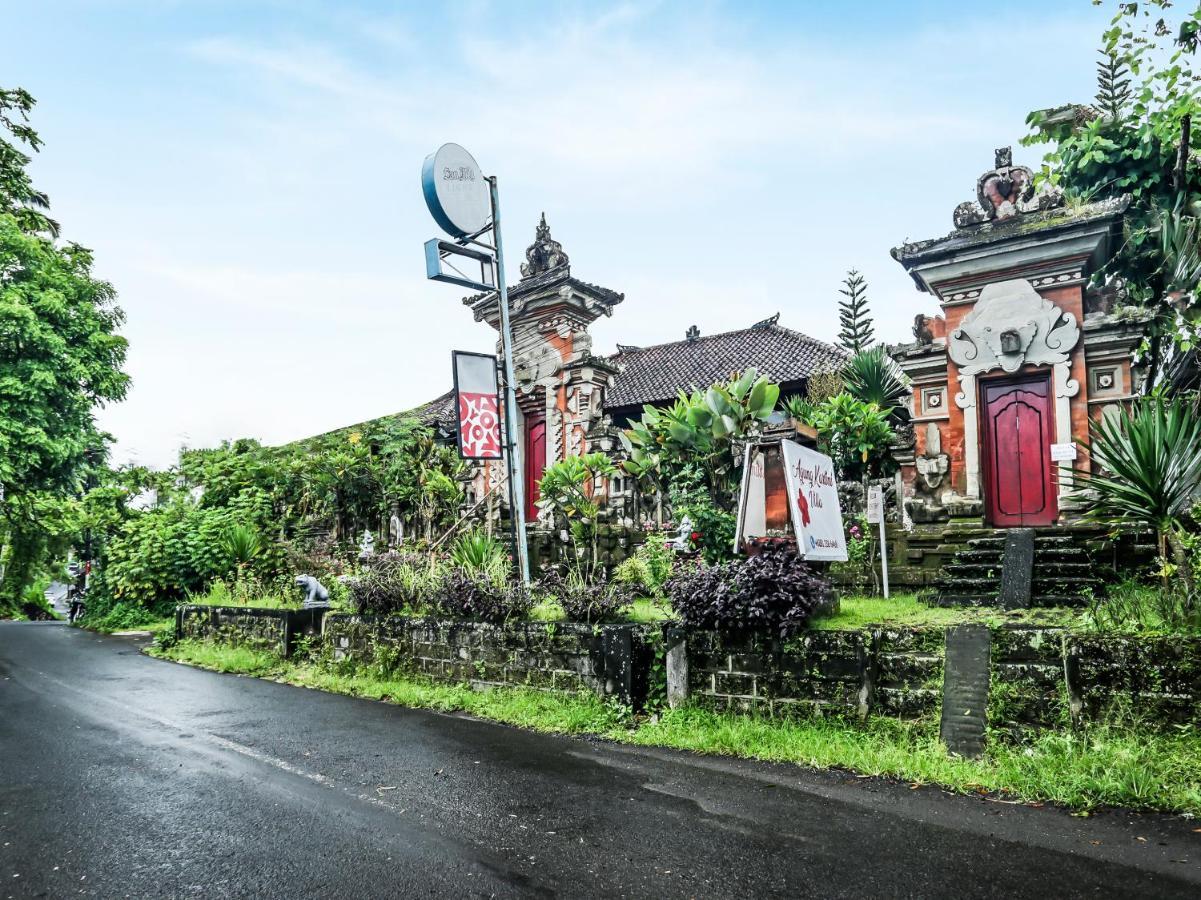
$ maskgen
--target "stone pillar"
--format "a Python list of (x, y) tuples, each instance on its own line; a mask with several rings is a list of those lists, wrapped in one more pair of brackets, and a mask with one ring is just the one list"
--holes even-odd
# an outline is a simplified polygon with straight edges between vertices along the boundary
[(972, 499), (980, 499), (980, 486), (979, 435), (976, 382), (975, 375), (961, 375), (959, 377), (960, 389), (955, 398), (956, 405), (963, 410), (964, 422), (963, 426), (964, 434), (964, 462), (966, 479), (965, 496)]
[(689, 696), (689, 679), (688, 648), (686, 638), (682, 628), (670, 627), (664, 630), (666, 646), (666, 666), (667, 698), (669, 707), (674, 709), (686, 702)]
[[(1063, 444), (1072, 443), (1071, 401), (1080, 391), (1080, 383), (1070, 377), (1071, 361), (1057, 362), (1053, 367), (1053, 380), (1055, 411), (1055, 442)], [(1062, 460), (1056, 463), (1058, 471), (1058, 491), (1059, 509), (1063, 509), (1068, 496), (1072, 489), (1072, 473), (1073, 461)]]

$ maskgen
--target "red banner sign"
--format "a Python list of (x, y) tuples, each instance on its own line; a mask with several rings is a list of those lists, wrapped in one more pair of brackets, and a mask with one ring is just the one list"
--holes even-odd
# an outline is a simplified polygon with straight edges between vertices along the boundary
[(502, 455), (501, 425), (496, 358), (491, 355), (454, 351), (452, 355), (454, 369), (459, 452), (464, 459), (479, 460), (501, 459)]

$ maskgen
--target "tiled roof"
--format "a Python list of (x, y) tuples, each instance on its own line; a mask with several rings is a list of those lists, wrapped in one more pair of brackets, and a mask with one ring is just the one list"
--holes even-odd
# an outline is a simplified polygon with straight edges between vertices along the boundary
[(424, 424), (431, 426), (441, 426), (453, 430), (456, 421), (455, 410), (455, 391), (451, 389), (434, 399), (414, 409), (398, 414), (396, 418), (416, 418)]
[(752, 367), (778, 383), (803, 381), (812, 375), (841, 368), (846, 358), (845, 352), (834, 346), (779, 325), (778, 315), (745, 329), (697, 337), (693, 339), (646, 347), (619, 346), (619, 352), (607, 359), (620, 370), (607, 394), (604, 405), (610, 409), (672, 400), (682, 390), (705, 387)]

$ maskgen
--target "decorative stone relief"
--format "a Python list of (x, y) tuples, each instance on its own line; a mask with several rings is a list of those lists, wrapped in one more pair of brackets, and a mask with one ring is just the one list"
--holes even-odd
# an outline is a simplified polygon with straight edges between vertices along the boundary
[(922, 487), (926, 493), (933, 494), (941, 485), (949, 469), (949, 457), (941, 451), (941, 438), (939, 430), (935, 423), (928, 423), (926, 431), (926, 443), (925, 450), (922, 455), (916, 458), (915, 465)]
[(959, 366), (961, 375), (976, 375), (1000, 368), (1006, 372), (1016, 372), (1023, 364), (1054, 365), (1065, 362), (1081, 334), (1076, 317), (1043, 298), (1024, 278), (990, 284), (984, 288), (973, 310), (949, 336), (948, 355)]
[(1033, 172), (1027, 167), (1013, 165), (1011, 147), (996, 149), (994, 169), (984, 173), (977, 179), (977, 202), (968, 201), (956, 207), (953, 217), (955, 227), (960, 228), (995, 220), (1002, 220), (1024, 213), (1057, 207), (1063, 204), (1063, 192), (1052, 187), (1035, 193)]

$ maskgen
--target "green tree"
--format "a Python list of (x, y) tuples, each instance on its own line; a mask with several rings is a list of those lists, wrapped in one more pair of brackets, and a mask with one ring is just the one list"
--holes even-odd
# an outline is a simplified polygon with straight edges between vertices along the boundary
[[(27, 233), (37, 234), (44, 233), (56, 239), (59, 235), (59, 225), (46, 214), (50, 204), (47, 196), (34, 188), (26, 168), (31, 158), (21, 150), (20, 144), (34, 152), (39, 151), (42, 141), (29, 124), (29, 115), (36, 101), (28, 92), (22, 89), (0, 89), (0, 210), (9, 213)], [(2, 137), (6, 130), (13, 140)]]
[(1069, 105), (1032, 112), (1026, 120), (1033, 132), (1022, 143), (1050, 145), (1038, 180), (1061, 186), (1070, 202), (1087, 202), (1130, 196), (1126, 234), (1120, 251), (1099, 277), (1119, 283), (1131, 301), (1153, 313), (1141, 353), (1148, 366), (1147, 390), (1154, 388), (1165, 358), (1179, 345), (1195, 342), (1198, 313), (1194, 283), (1185, 290), (1165, 289), (1165, 275), (1176, 267), (1164, 254), (1164, 225), (1186, 228), (1201, 210), (1201, 174), (1192, 160), (1192, 123), (1201, 107), (1198, 89), (1201, 79), (1192, 69), (1201, 7), (1185, 13), (1174, 23), (1162, 15), (1172, 4), (1166, 0), (1151, 0), (1143, 3), (1122, 3), (1103, 35), (1096, 96), (1092, 105)]
[(33, 189), (26, 168), (30, 158), (18, 148), (38, 149), (41, 140), (26, 122), (33, 100), (25, 91), (0, 89), (0, 568), (0, 604), (12, 606), (35, 573), (63, 522), (62, 502), (81, 493), (86, 473), (103, 457), (106, 439), (94, 425), (95, 408), (124, 397), (129, 379), (122, 371), (127, 343), (116, 331), (124, 320), (111, 285), (92, 276), (92, 253), (76, 244), (56, 244), (57, 225), (45, 216), (46, 197)]
[(839, 302), (840, 328), (838, 342), (840, 346), (852, 353), (858, 353), (869, 348), (874, 340), (873, 320), (869, 314), (868, 303), (866, 295), (867, 285), (863, 277), (854, 269), (850, 269), (844, 281), (844, 287), (839, 290), (846, 299)]
[(620, 436), (629, 458), (623, 464), (625, 470), (653, 490), (666, 490), (672, 479), (685, 465), (695, 464), (705, 472), (710, 494), (720, 507), (733, 507), (741, 458), (735, 451), (739, 443), (756, 436), (775, 410), (779, 399), (779, 387), (752, 368), (727, 382), (715, 384), (706, 390), (680, 394), (670, 407), (645, 406), (642, 418)]

